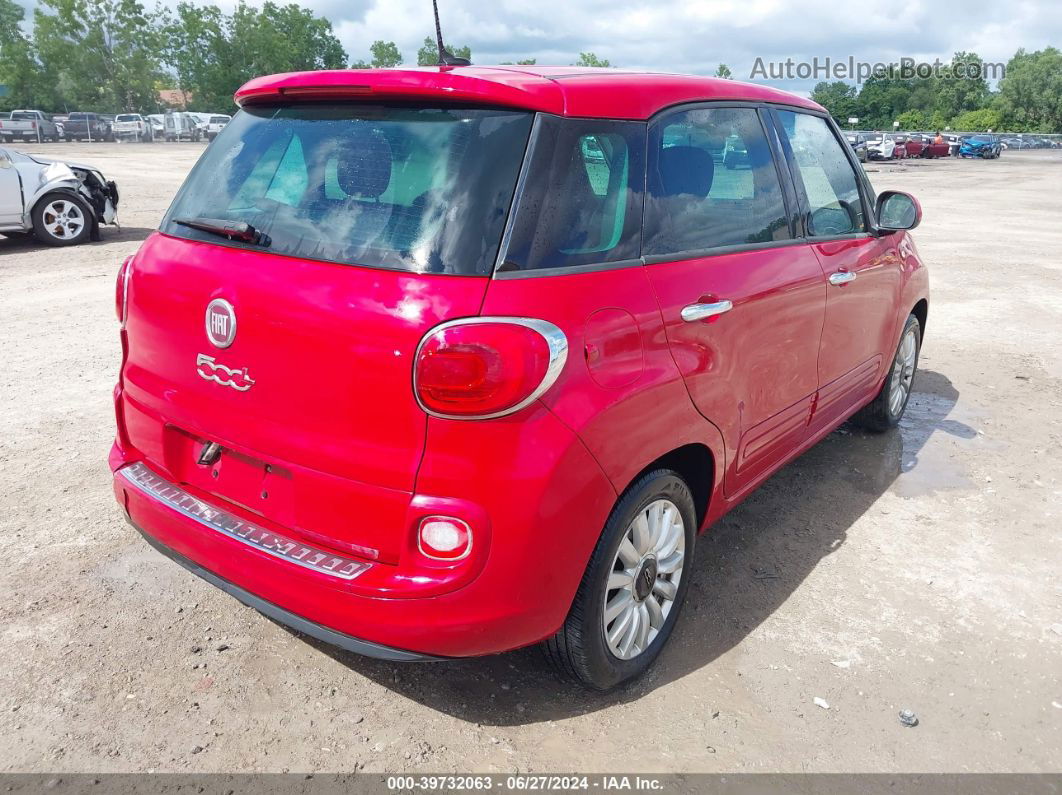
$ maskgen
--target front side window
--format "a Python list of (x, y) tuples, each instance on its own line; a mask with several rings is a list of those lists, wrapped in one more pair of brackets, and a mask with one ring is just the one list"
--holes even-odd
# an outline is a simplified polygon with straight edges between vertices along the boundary
[(522, 271), (612, 263), (639, 257), (644, 171), (645, 123), (564, 118), (541, 114), (504, 260), (498, 271)]
[(418, 272), (487, 275), (493, 266), (532, 124), (532, 114), (516, 111), (405, 106), (346, 104), (247, 108), (229, 121), (195, 167), (163, 221), (164, 234), (236, 247), (246, 246), (176, 222), (200, 218), (248, 223), (271, 238), (268, 251), (302, 258)]
[(808, 204), (807, 230), (811, 238), (865, 232), (865, 217), (856, 174), (844, 150), (825, 120), (820, 117), (798, 112), (779, 110), (777, 114), (782, 128), (782, 134), (787, 137), (795, 159)]
[(727, 246), (757, 244), (790, 239), (792, 235), (777, 170), (756, 109), (723, 107), (685, 110), (666, 116), (649, 129), (648, 189), (643, 249), (646, 256), (674, 255)]

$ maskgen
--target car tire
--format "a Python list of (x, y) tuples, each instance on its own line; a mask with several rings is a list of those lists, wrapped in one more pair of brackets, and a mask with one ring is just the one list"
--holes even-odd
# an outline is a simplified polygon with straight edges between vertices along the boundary
[(90, 237), (94, 223), (94, 216), (88, 204), (81, 198), (69, 193), (50, 193), (42, 197), (35, 206), (31, 214), (34, 234), (39, 241), (47, 245), (56, 246), (67, 246), (79, 244)]
[(853, 422), (869, 431), (884, 432), (896, 426), (902, 418), (911, 395), (919, 357), (922, 335), (921, 325), (916, 316), (912, 314), (907, 319), (893, 360), (880, 391), (873, 401), (858, 412), (853, 418)]
[(566, 619), (560, 630), (543, 644), (546, 657), (562, 677), (574, 680), (591, 690), (608, 691), (642, 674), (659, 654), (673, 631), (689, 586), (696, 531), (696, 512), (690, 488), (675, 471), (659, 468), (644, 475), (627, 489), (612, 511), (591, 556)]

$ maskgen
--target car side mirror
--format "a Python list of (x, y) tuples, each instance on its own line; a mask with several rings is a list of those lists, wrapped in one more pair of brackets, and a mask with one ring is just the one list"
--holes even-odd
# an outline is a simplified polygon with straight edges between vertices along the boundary
[(876, 206), (876, 219), (878, 228), (886, 232), (915, 229), (919, 224), (922, 216), (920, 204), (914, 197), (907, 193), (896, 191), (885, 191), (878, 196)]

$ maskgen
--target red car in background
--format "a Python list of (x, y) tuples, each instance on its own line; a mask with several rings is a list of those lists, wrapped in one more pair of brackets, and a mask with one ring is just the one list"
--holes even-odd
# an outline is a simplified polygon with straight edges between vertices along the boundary
[(928, 158), (947, 157), (951, 155), (951, 146), (946, 138), (941, 136), (938, 143), (936, 136), (923, 136), (925, 143), (922, 153), (922, 157)]
[(907, 157), (923, 157), (928, 145), (928, 139), (918, 133), (907, 135), (905, 146)]
[[(928, 309), (927, 274), (908, 231), (921, 220), (917, 201), (897, 191), (875, 195), (844, 136), (822, 107), (796, 95), (728, 80), (573, 68), (464, 66), (433, 69), (311, 72), (255, 78), (236, 93), (241, 110), (202, 155), (156, 232), (120, 268), (115, 292), (123, 352), (115, 399), (118, 432), (110, 457), (117, 502), (152, 544), (241, 601), (307, 634), (360, 653), (393, 660), (423, 660), (489, 654), (541, 642), (558, 669), (594, 689), (608, 689), (645, 671), (670, 636), (692, 578), (695, 539), (778, 469), (851, 417), (877, 431), (897, 425), (910, 395)], [(721, 168), (724, 143), (745, 154), (740, 168)]]

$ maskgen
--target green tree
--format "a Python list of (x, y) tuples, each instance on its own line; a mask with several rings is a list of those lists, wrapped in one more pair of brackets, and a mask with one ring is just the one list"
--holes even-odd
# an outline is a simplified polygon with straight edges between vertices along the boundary
[(929, 126), (929, 119), (924, 111), (916, 109), (906, 110), (895, 119), (899, 122), (900, 129), (907, 130), (919, 130)]
[[(437, 41), (429, 36), (424, 39), (422, 47), (418, 50), (417, 59), (418, 66), (433, 66), (439, 64), (439, 54)], [(449, 45), (446, 45), (449, 52), (456, 57), (465, 58), (471, 61), (471, 50), (469, 46), (454, 47)]]
[(714, 75), (715, 77), (725, 79), (733, 79), (733, 74), (731, 69), (724, 63), (720, 63)]
[(176, 87), (191, 94), (190, 108), (195, 111), (227, 107), (231, 101), (234, 80), (225, 73), (224, 61), (227, 57), (229, 44), (226, 34), (227, 19), (217, 6), (197, 6), (185, 1), (177, 5), (175, 14), (164, 13), (160, 26), (163, 43), (163, 58), (176, 75)]
[(537, 61), (538, 60), (534, 58), (518, 60), (514, 63), (515, 62), (501, 62), (501, 65), (535, 65)]
[(824, 107), (831, 115), (842, 123), (846, 123), (849, 117), (860, 115), (856, 88), (842, 81), (837, 81), (830, 83), (824, 81), (817, 84), (811, 92), (811, 99)]
[(866, 126), (873, 129), (891, 129), (894, 120), (908, 108), (910, 96), (914, 81), (900, 77), (898, 70), (892, 67), (879, 75), (873, 75), (864, 83), (858, 95), (858, 104), (861, 111), (860, 117), (866, 119)]
[(950, 119), (962, 113), (984, 107), (989, 99), (989, 88), (983, 72), (983, 60), (974, 52), (956, 52), (948, 65), (944, 67), (940, 76), (933, 109), (936, 118)]
[(35, 12), (34, 41), (44, 72), (55, 77), (66, 102), (86, 109), (109, 110), (137, 110), (156, 107), (154, 83), (160, 72), (159, 52), (161, 43), (158, 32), (138, 0), (43, 0)]
[(1035, 132), (1062, 132), (1062, 52), (1053, 46), (1040, 51), (1028, 53), (1021, 48), (1007, 64), (1006, 75), (1000, 82), (998, 97), (994, 105), (1001, 117), (1001, 124), (1009, 130)]
[(371, 65), (375, 68), (386, 68), (399, 66), (402, 62), (402, 55), (397, 46), (393, 41), (387, 41), (377, 40), (371, 45), (370, 50), (372, 57)]
[(12, 0), (0, 0), (0, 83), (8, 88), (7, 96), (0, 99), (5, 107), (52, 108), (56, 98), (53, 84), (43, 78), (43, 70), (36, 58), (33, 44), (20, 28), (24, 15), (23, 8)]
[(953, 129), (964, 132), (982, 132), (990, 130), (1000, 131), (1003, 126), (1003, 119), (999, 111), (987, 108), (969, 111), (954, 118), (950, 125)]
[(192, 93), (191, 109), (218, 110), (231, 106), (233, 92), (247, 80), (260, 75), (280, 72), (343, 68), (347, 62), (347, 56), (327, 20), (316, 16), (308, 9), (292, 4), (281, 6), (267, 0), (259, 9), (240, 2), (231, 15), (226, 15), (215, 6), (195, 6), (186, 1), (177, 6), (176, 15), (169, 15), (163, 24), (166, 62), (174, 70), (179, 88)]
[(581, 52), (579, 58), (573, 66), (588, 67), (611, 67), (612, 65), (608, 59), (599, 59), (594, 52)]

